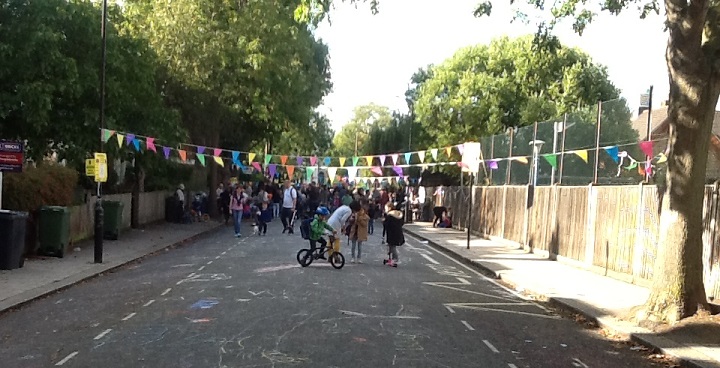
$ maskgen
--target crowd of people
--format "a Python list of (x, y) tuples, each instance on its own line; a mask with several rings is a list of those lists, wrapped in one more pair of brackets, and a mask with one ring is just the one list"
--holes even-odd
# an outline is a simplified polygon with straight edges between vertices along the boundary
[[(374, 231), (377, 219), (391, 217), (398, 220), (401, 228), (404, 215), (396, 206), (408, 200), (418, 203), (419, 199), (412, 195), (413, 191), (401, 187), (396, 190), (389, 190), (385, 188), (375, 188), (368, 190), (361, 188), (354, 188), (345, 183), (341, 183), (335, 186), (319, 186), (314, 183), (293, 185), (290, 181), (286, 181), (281, 185), (263, 182), (228, 185), (220, 184), (217, 189), (218, 206), (227, 225), (232, 220), (236, 237), (242, 237), (242, 219), (251, 219), (254, 232), (259, 236), (267, 235), (267, 224), (278, 217), (283, 225), (283, 233), (294, 234), (296, 220), (311, 218), (316, 219), (313, 229), (314, 239), (310, 239), (313, 246), (318, 243), (324, 246), (320, 232), (324, 228), (330, 228), (337, 234), (343, 234), (348, 240), (351, 247), (351, 262), (362, 263), (362, 245)], [(383, 245), (387, 240), (393, 260), (397, 261), (397, 243), (405, 240), (399, 238), (396, 231), (383, 226)], [(411, 193), (411, 197), (406, 199), (406, 191)]]

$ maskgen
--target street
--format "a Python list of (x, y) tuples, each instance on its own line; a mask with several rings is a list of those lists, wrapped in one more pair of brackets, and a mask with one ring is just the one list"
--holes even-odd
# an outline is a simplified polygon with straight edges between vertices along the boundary
[(222, 228), (191, 243), (145, 259), (57, 293), (0, 316), (0, 366), (5, 367), (258, 367), (479, 367), (497, 368), (544, 367), (641, 367), (662, 366), (629, 349), (627, 345), (613, 343), (572, 321), (560, 318), (541, 305), (520, 296), (412, 237), (400, 250), (400, 267), (392, 268), (383, 265), (387, 247), (380, 245), (381, 224), (376, 223), (376, 232), (363, 248), (365, 264), (351, 264), (350, 247), (343, 238), (344, 269), (336, 270), (321, 259), (302, 269), (294, 259), (298, 250), (308, 246), (297, 230), (295, 235), (282, 234), (279, 221), (272, 222), (266, 237), (253, 235), (250, 225), (243, 223), (243, 238), (235, 239), (231, 227)]

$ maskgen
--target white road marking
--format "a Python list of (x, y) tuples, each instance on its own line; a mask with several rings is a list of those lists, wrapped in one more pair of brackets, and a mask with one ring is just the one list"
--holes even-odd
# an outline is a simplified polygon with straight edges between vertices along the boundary
[[(442, 252), (437, 252), (453, 262), (474, 273), (480, 277), (488, 281), (521, 299), (529, 301), (539, 308), (549, 313), (548, 309), (539, 304), (535, 302), (530, 298), (521, 294), (516, 291), (509, 288), (486, 276), (472, 267), (468, 266), (446, 254)], [(430, 245), (426, 243), (413, 236), (408, 234), (408, 237), (411, 238), (420, 243), (425, 247), (430, 248)]]
[(170, 292), (173, 289), (170, 288), (166, 289), (162, 294), (161, 292), (161, 296), (164, 296)]
[(578, 358), (574, 358), (573, 361), (573, 365), (574, 367), (583, 368), (589, 368), (589, 366), (584, 363), (579, 359)]
[(455, 311), (449, 306), (448, 305), (444, 305), (445, 308), (451, 313), (455, 313)]
[(421, 254), (421, 256), (430, 262), (437, 265), (440, 263), (429, 256), (425, 254)]
[(106, 329), (106, 330), (97, 335), (94, 339), (94, 340), (98, 340), (105, 336), (106, 335), (113, 330), (111, 329)]
[(475, 330), (469, 323), (463, 320), (461, 320), (461, 322), (468, 330), (473, 331)]
[(465, 279), (460, 277), (457, 277), (457, 280), (461, 282), (460, 283), (467, 285), (470, 285), (471, 283)]
[(488, 340), (482, 340), (485, 345), (494, 353), (499, 353), (499, 350), (492, 345)]
[(206, 266), (202, 266), (197, 270), (200, 271), (204, 270)]
[(220, 256), (216, 256), (215, 259), (220, 259), (221, 257)]
[(74, 351), (76, 352), (71, 353), (63, 359), (57, 363), (56, 362), (56, 366), (61, 366), (74, 357), (78, 354), (78, 351)]
[(517, 366), (511, 363), (508, 363), (508, 367), (511, 368), (517, 368)]
[[(518, 311), (490, 308), (485, 307), (481, 306), (485, 303), (447, 303), (451, 306), (454, 307), (471, 309), (485, 311), (507, 313), (530, 316), (549, 319), (561, 319), (561, 317), (553, 315), (546, 315), (542, 314)], [(530, 305), (533, 303), (515, 303), (515, 305)], [(509, 303), (507, 304), (501, 304), (504, 305), (513, 305), (513, 303)]]
[(122, 321), (126, 321), (130, 319), (136, 315), (136, 313), (134, 312), (132, 313), (131, 313), (122, 319)]
[(189, 267), (195, 265), (193, 264), (178, 264), (180, 265), (176, 265), (172, 266), (172, 268), (185, 267)]
[(222, 255), (226, 255), (227, 251), (225, 251), (220, 254)]
[(363, 313), (351, 311), (341, 310), (339, 310), (342, 314), (355, 317), (371, 318), (392, 319), (419, 319), (422, 317), (416, 316), (406, 316), (396, 315), (392, 316), (376, 315), (368, 315)]
[(143, 305), (143, 307), (147, 307), (154, 303), (156, 301), (153, 299), (151, 300), (150, 300)]
[(211, 261), (209, 261), (205, 264), (209, 265), (213, 263), (212, 259)]

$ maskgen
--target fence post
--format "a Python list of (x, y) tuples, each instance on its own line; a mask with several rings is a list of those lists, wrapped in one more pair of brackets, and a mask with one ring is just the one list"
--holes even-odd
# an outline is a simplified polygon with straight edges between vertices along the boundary
[[(526, 194), (525, 198), (524, 213), (524, 224), (523, 222), (524, 241), (522, 247), (524, 249), (528, 248), (531, 253), (533, 248), (529, 248), (529, 230), (530, 205), (530, 199), (529, 197), (531, 192), (530, 189), (531, 185), (525, 185)], [(534, 187), (533, 189), (533, 196), (534, 194)]]
[(598, 195), (596, 187), (591, 184), (588, 186), (587, 205), (587, 212), (586, 234), (585, 263), (590, 266), (593, 266), (594, 257), (595, 239), (596, 235), (595, 228), (595, 224), (597, 216), (597, 199)]
[(505, 232), (505, 227), (506, 229), (505, 223), (506, 219), (507, 201), (507, 194), (508, 186), (504, 184), (503, 189), (502, 211), (501, 214), (501, 230), (500, 234), (503, 239), (507, 239)]
[(635, 242), (633, 252), (632, 276), (634, 281), (636, 277), (639, 278), (642, 273), (642, 256), (644, 248), (644, 238), (643, 233), (645, 226), (645, 206), (644, 183), (640, 182), (638, 186), (639, 188), (639, 195), (640, 197), (638, 203), (637, 214)]

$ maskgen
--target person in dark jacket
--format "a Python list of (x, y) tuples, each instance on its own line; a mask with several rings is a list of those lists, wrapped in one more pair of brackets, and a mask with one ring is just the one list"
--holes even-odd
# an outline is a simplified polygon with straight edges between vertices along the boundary
[(402, 246), (405, 242), (404, 234), (402, 228), (404, 224), (402, 212), (395, 209), (392, 205), (388, 204), (386, 207), (386, 215), (383, 222), (385, 235), (386, 235), (386, 241), (389, 248), (389, 253), (392, 259), (395, 264), (399, 263), (399, 257), (397, 247)]

